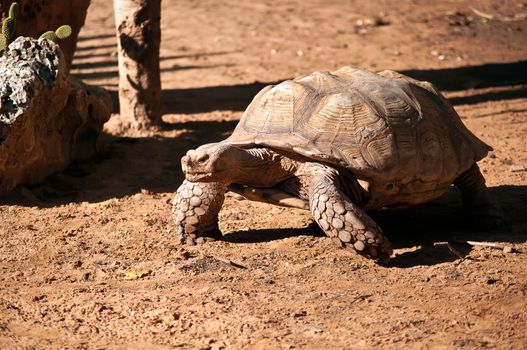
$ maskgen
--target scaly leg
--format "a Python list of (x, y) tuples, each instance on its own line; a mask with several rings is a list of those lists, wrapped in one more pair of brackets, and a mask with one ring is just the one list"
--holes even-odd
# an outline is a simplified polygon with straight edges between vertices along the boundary
[(226, 187), (224, 184), (213, 182), (208, 183), (200, 182), (193, 183), (185, 180), (179, 188), (173, 201), (173, 211), (176, 227), (181, 243), (196, 244), (195, 239), (199, 237), (206, 237), (217, 238), (221, 237), (221, 233), (218, 227), (218, 214), (223, 204)]
[(476, 163), (471, 168), (457, 178), (453, 183), (460, 189), (462, 196), (463, 206), (468, 215), (471, 217), (472, 223), (477, 229), (490, 230), (503, 227), (504, 223), (500, 206), (491, 196), (487, 187), (486, 188), (485, 180)]
[[(312, 181), (309, 190), (310, 207), (314, 218), (326, 234), (342, 246), (351, 249), (368, 258), (376, 259), (382, 262), (387, 262), (392, 254), (392, 249), (388, 240), (383, 234), (378, 225), (361, 209), (353, 202), (353, 198), (347, 197), (356, 191), (348, 191), (348, 196), (343, 190), (342, 181), (348, 181), (347, 188), (353, 187), (357, 191), (362, 189), (355, 179), (342, 179), (337, 170), (313, 162)], [(354, 180), (357, 184), (348, 184)]]

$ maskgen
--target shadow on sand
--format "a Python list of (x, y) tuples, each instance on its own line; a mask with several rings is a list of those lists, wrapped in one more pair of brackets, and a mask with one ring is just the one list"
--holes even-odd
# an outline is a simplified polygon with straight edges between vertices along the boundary
[[(169, 129), (183, 130), (177, 137), (121, 138), (107, 136), (107, 148), (98, 159), (73, 165), (63, 172), (52, 176), (41, 185), (21, 187), (19, 191), (0, 199), (0, 203), (47, 207), (73, 202), (97, 202), (134, 194), (144, 189), (154, 192), (175, 192), (183, 178), (180, 168), (179, 160), (186, 150), (208, 142), (224, 139), (234, 128), (237, 122), (204, 121), (168, 124)], [(396, 256), (392, 264), (400, 267), (433, 264), (452, 260), (454, 256), (444, 247), (434, 247), (433, 242), (446, 240), (450, 238), (495, 241), (522, 242), (526, 240), (527, 186), (499, 186), (492, 189), (494, 194), (503, 204), (511, 232), (475, 233), (465, 228), (458, 195), (452, 192), (439, 201), (425, 205), (395, 212), (381, 212), (372, 214), (390, 238), (395, 248), (420, 246), (424, 248)], [(513, 63), (495, 64), (436, 70), (414, 70), (402, 72), (413, 77), (431, 81), (441, 89), (452, 91), (473, 88), (502, 87), (527, 83), (527, 75), (517, 73), (527, 70), (527, 60)], [(166, 113), (197, 113), (218, 110), (243, 111), (255, 94), (268, 83), (257, 83), (163, 91), (164, 108)], [(321, 234), (317, 229), (287, 229), (283, 230), (266, 230), (232, 233), (225, 239), (234, 242), (246, 242), (279, 239), (300, 234)], [(477, 103), (489, 100), (524, 97), (525, 88), (514, 89), (454, 99), (454, 103)]]
[[(454, 261), (458, 258), (444, 246), (435, 246), (434, 243), (452, 240), (521, 243), (527, 241), (527, 222), (523, 215), (527, 210), (527, 186), (499, 186), (491, 189), (494, 196), (502, 205), (508, 227), (501, 230), (485, 232), (476, 232), (467, 226), (467, 221), (461, 207), (460, 195), (454, 187), (443, 197), (433, 202), (400, 210), (370, 212), (371, 215), (383, 229), (395, 249), (406, 250), (402, 253), (396, 253), (388, 266), (405, 268), (421, 265), (433, 265), (441, 263)], [(224, 240), (233, 243), (250, 243), (265, 242), (303, 235), (318, 236), (325, 236), (315, 223), (305, 228), (283, 229), (264, 229), (232, 232), (224, 236)]]
[(71, 202), (98, 202), (114, 198), (120, 198), (137, 193), (144, 189), (156, 193), (175, 192), (183, 180), (180, 163), (180, 159), (188, 149), (197, 147), (203, 143), (218, 141), (225, 138), (237, 124), (233, 121), (193, 121), (189, 122), (171, 124), (167, 127), (183, 131), (175, 137), (163, 137), (159, 136), (138, 138), (118, 137), (103, 135), (103, 149), (100, 155), (95, 159), (70, 165), (66, 170), (50, 176), (42, 184), (21, 186), (11, 194), (0, 197), (0, 204), (14, 204), (28, 206), (51, 207)]
[[(442, 91), (463, 91), (472, 89), (495, 88), (500, 88), (500, 91), (488, 91), (457, 97), (450, 98), (450, 102), (454, 105), (475, 104), (488, 101), (516, 99), (527, 96), (527, 74), (522, 74), (518, 72), (527, 72), (527, 61), (491, 64), (453, 68), (422, 70), (408, 70), (400, 72), (411, 77), (432, 82)], [(263, 87), (280, 83), (280, 81), (271, 81), (269, 82), (258, 82), (225, 86), (212, 86), (196, 88), (178, 89), (166, 89), (162, 91), (163, 109), (165, 113), (176, 113), (183, 114), (202, 113), (219, 110), (243, 111), (254, 97)], [(79, 70), (73, 75), (82, 79), (93, 79), (117, 76), (117, 70), (98, 72), (91, 72), (83, 73), (83, 69), (92, 68), (91, 64), (73, 64)], [(218, 66), (183, 66), (173, 65), (172, 67), (164, 68), (163, 71), (194, 69), (199, 70)], [(104, 67), (113, 66), (115, 62), (99, 62), (95, 64)], [(119, 102), (114, 91), (114, 101)], [(206, 55), (216, 55), (225, 53), (211, 53)], [(177, 58), (181, 56), (173, 56)]]

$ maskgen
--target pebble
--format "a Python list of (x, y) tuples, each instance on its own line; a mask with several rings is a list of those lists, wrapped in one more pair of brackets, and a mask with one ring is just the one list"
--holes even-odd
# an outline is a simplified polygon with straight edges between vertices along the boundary
[(295, 310), (289, 313), (291, 314), (288, 314), (292, 317), (302, 317), (307, 315), (307, 312), (304, 310)]

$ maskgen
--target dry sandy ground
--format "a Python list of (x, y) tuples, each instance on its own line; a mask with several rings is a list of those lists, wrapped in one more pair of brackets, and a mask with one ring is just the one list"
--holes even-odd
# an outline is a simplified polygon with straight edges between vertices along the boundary
[[(40, 185), (20, 188), (0, 201), (0, 349), (32, 349), (241, 349), (380, 349), (525, 349), (527, 345), (527, 62), (527, 3), (523, 1), (440, 1), (410, 0), (392, 1), (324, 0), (260, 1), (163, 0), (162, 80), (166, 129), (135, 135), (119, 132), (117, 114), (108, 125), (101, 157), (90, 162), (74, 165)], [(312, 225), (308, 213), (235, 200), (229, 195), (220, 217), (225, 240), (192, 247), (176, 245), (169, 203), (182, 180), (179, 159), (188, 148), (226, 137), (255, 93), (265, 85), (317, 70), (331, 70), (350, 64), (376, 70), (393, 69), (434, 82), (450, 99), (470, 129), (496, 149), (481, 165), (492, 191), (502, 204), (509, 229), (491, 233), (472, 232), (466, 225), (455, 189), (438, 202), (402, 211), (373, 213), (396, 247), (392, 265), (385, 268), (336, 247)], [(116, 91), (116, 58), (111, 1), (94, 0), (79, 43), (73, 74)], [(520, 253), (510, 253), (488, 248), (476, 248), (462, 261), (437, 242), (454, 238), (496, 242), (509, 245)], [(130, 271), (140, 278), (125, 280)]]

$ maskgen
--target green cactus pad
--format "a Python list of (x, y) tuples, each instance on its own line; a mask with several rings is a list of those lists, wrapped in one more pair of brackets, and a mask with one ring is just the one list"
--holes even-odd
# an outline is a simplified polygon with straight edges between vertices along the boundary
[(44, 33), (38, 38), (41, 39), (46, 39), (55, 42), (59, 39), (58, 38), (54, 31), (48, 31)]
[(13, 19), (17, 19), (16, 18), (19, 12), (19, 4), (16, 2), (15, 2), (11, 4), (9, 11), (9, 17)]
[(7, 47), (6, 42), (4, 37), (2, 36), (0, 36), (0, 55)]
[(72, 32), (72, 28), (68, 25), (62, 25), (55, 31), (56, 37), (60, 39), (65, 39), (70, 36)]
[(8, 17), (3, 20), (2, 25), (2, 34), (6, 41), (6, 43), (10, 43), (9, 42), (12, 37), (14, 33), (15, 26), (15, 22), (13, 18)]

